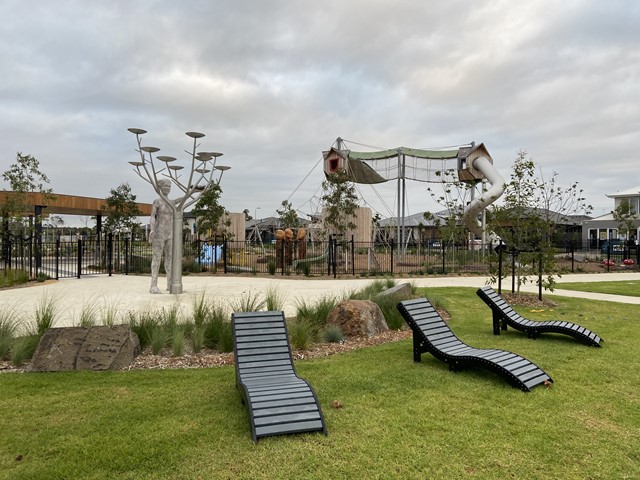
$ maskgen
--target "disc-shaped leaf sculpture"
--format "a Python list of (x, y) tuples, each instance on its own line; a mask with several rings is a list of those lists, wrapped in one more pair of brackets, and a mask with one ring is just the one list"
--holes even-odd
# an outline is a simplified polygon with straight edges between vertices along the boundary
[(171, 162), (176, 160), (176, 158), (171, 156), (157, 156), (156, 158), (161, 161), (166, 162)]
[(141, 135), (142, 134), (147, 133), (147, 131), (143, 129), (137, 128), (128, 128), (128, 131), (137, 135)]
[(141, 150), (144, 151), (148, 153), (154, 153), (160, 150), (160, 148), (151, 146), (144, 146), (146, 147), (141, 147)]
[(175, 165), (169, 165), (168, 168), (175, 171), (180, 170), (184, 168), (183, 166)]
[(195, 139), (204, 137), (205, 135), (205, 134), (198, 132), (186, 132), (185, 134), (190, 137)]
[(128, 163), (134, 166), (139, 167), (144, 165), (144, 162), (138, 161), (130, 161)]

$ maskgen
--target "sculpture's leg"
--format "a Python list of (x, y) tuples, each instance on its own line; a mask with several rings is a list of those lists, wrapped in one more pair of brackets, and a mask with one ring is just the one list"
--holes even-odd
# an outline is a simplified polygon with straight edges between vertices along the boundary
[(153, 294), (157, 294), (161, 293), (157, 285), (160, 263), (161, 261), (162, 251), (161, 247), (157, 247), (154, 243), (152, 246), (151, 277), (151, 284), (149, 292)]

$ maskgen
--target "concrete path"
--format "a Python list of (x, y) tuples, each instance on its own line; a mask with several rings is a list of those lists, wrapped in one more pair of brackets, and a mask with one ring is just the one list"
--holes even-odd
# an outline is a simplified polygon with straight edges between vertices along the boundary
[[(98, 319), (116, 314), (118, 320), (125, 322), (128, 313), (148, 310), (177, 308), (185, 317), (189, 316), (197, 299), (204, 295), (218, 299), (220, 303), (231, 311), (240, 300), (250, 295), (264, 297), (268, 291), (274, 291), (284, 298), (284, 310), (287, 317), (295, 314), (297, 303), (312, 304), (326, 296), (339, 296), (361, 288), (370, 283), (371, 279), (354, 278), (350, 279), (304, 279), (287, 277), (183, 276), (183, 295), (160, 294), (156, 295), (148, 293), (150, 276), (91, 276), (46, 282), (32, 286), (0, 291), (0, 311), (7, 309), (15, 310), (20, 316), (24, 326), (34, 322), (36, 308), (49, 300), (57, 302), (60, 313), (55, 325), (59, 327), (77, 325), (82, 311), (94, 307)], [(558, 280), (558, 287), (552, 294), (558, 295), (634, 304), (640, 304), (640, 297), (631, 297), (561, 290), (562, 282), (587, 282), (640, 280), (640, 273), (620, 273), (582, 274), (565, 275)], [(463, 276), (435, 277), (395, 279), (399, 282), (411, 282), (419, 287), (433, 287), (454, 286), (479, 288), (487, 283), (487, 277), (467, 277)], [(533, 284), (522, 287), (523, 291), (537, 293), (537, 287)], [(503, 291), (510, 291), (511, 286), (510, 279), (502, 283)]]

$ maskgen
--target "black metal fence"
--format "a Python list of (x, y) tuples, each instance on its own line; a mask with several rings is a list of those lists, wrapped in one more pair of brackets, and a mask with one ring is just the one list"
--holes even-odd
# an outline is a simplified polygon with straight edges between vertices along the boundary
[[(501, 265), (502, 262), (514, 262), (519, 253), (506, 249), (498, 256), (496, 245), (471, 243), (463, 245), (431, 240), (423, 243), (415, 243), (399, 246), (392, 241), (387, 243), (344, 241), (331, 237), (323, 242), (289, 242), (257, 243), (232, 241), (222, 238), (211, 241), (185, 242), (183, 252), (183, 272), (208, 272), (212, 274), (256, 274), (322, 276), (428, 275), (433, 274), (493, 274), (510, 269), (510, 265)], [(86, 275), (121, 273), (150, 274), (152, 253), (151, 244), (108, 235), (101, 238), (89, 238), (72, 241), (36, 242), (31, 239), (4, 240), (1, 245), (2, 257), (0, 267), (27, 270), (32, 278), (41, 275), (53, 278), (78, 277)], [(636, 245), (612, 244), (594, 250), (588, 243), (580, 244), (556, 245), (557, 256), (563, 263), (563, 270), (579, 271), (586, 262), (597, 263), (602, 271), (623, 268), (636, 268), (640, 262), (640, 253)]]

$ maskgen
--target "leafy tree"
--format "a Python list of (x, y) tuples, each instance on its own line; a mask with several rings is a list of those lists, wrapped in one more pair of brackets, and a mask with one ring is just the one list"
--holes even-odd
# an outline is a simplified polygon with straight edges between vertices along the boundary
[(220, 198), (222, 194), (222, 190), (219, 184), (215, 183), (211, 183), (202, 193), (194, 206), (192, 212), (196, 217), (197, 230), (202, 233), (209, 232), (213, 234), (221, 227), (221, 221), (227, 228), (230, 224), (230, 221), (222, 222), (223, 218), (227, 212), (225, 208), (220, 204)]
[(502, 238), (509, 250), (518, 255), (517, 290), (527, 281), (527, 274), (535, 273), (529, 268), (538, 261), (542, 261), (542, 271), (546, 276), (543, 280), (543, 287), (553, 290), (556, 270), (554, 241), (563, 239), (558, 237), (563, 234), (557, 230), (557, 223), (569, 223), (569, 215), (589, 214), (592, 206), (587, 205), (576, 181), (567, 188), (560, 185), (556, 171), (547, 180), (541, 173), (537, 177), (535, 162), (529, 158), (526, 151), (522, 150), (517, 153), (510, 180), (506, 185), (500, 204), (495, 204), (488, 218), (490, 228)]
[(16, 155), (16, 163), (12, 164), (9, 169), (3, 172), (2, 177), (9, 185), (10, 189), (14, 194), (6, 197), (7, 201), (1, 206), (2, 212), (2, 216), (6, 222), (11, 218), (16, 222), (16, 226), (21, 229), (24, 227), (25, 223), (24, 213), (28, 211), (30, 207), (26, 199), (26, 194), (35, 192), (44, 194), (50, 198), (53, 190), (47, 186), (50, 182), (48, 177), (41, 171), (39, 161), (31, 155), (23, 155), (20, 151)]
[(284, 199), (281, 204), (282, 208), (276, 210), (280, 217), (280, 224), (282, 228), (296, 228), (298, 225), (298, 217), (297, 213), (293, 208), (291, 203)]
[(326, 214), (324, 220), (324, 226), (325, 234), (332, 230), (338, 234), (343, 235), (349, 230), (357, 228), (353, 221), (358, 207), (356, 191), (353, 183), (345, 170), (339, 170), (328, 176), (326, 180), (322, 182), (323, 193), (322, 200), (326, 210)]
[(104, 227), (105, 231), (109, 232), (134, 231), (139, 224), (135, 218), (141, 214), (136, 202), (136, 195), (131, 192), (131, 188), (128, 183), (124, 183), (114, 189), (110, 189), (110, 194), (106, 199), (106, 205), (102, 207), (108, 216), (104, 223)]
[(618, 222), (618, 229), (619, 233), (629, 238), (631, 232), (635, 232), (637, 218), (636, 213), (628, 199), (623, 199), (617, 206), (612, 213), (615, 221)]

